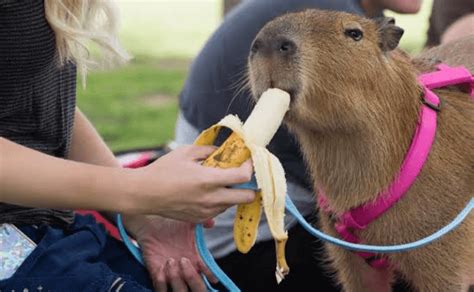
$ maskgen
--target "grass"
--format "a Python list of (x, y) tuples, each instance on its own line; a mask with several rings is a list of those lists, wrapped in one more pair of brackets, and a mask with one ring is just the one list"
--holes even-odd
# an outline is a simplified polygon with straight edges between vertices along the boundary
[[(108, 72), (92, 72), (88, 77), (86, 91), (78, 86), (78, 105), (91, 120), (110, 147), (115, 151), (138, 147), (154, 146), (168, 141), (174, 137), (174, 125), (178, 110), (178, 103), (176, 97), (179, 93), (186, 76), (188, 61), (197, 54), (206, 40), (221, 21), (221, 1), (215, 0), (119, 0), (118, 4), (121, 11), (122, 27), (120, 34), (124, 47), (134, 55), (138, 57), (128, 65), (120, 69)], [(424, 42), (427, 29), (427, 22), (432, 0), (425, 0), (422, 11), (417, 16), (397, 15), (388, 12), (387, 15), (396, 17), (398, 24), (406, 30), (400, 46), (411, 52), (419, 52)], [(163, 62), (171, 57), (172, 61)], [(177, 57), (179, 62), (174, 61)]]
[(176, 97), (181, 89), (186, 73), (185, 68), (168, 68), (161, 66), (156, 60), (142, 57), (138, 58), (126, 67), (110, 72), (100, 72), (92, 73), (88, 78), (86, 91), (78, 87), (78, 105), (91, 120), (107, 143), (114, 150), (121, 150), (136, 147), (141, 147), (157, 145), (165, 142), (173, 137), (173, 131), (178, 107), (176, 98), (169, 99), (165, 96)]

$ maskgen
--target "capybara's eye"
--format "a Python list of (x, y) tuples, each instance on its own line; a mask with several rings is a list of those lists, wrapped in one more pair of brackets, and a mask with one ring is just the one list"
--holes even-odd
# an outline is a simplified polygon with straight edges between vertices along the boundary
[(353, 40), (357, 41), (361, 40), (363, 36), (363, 32), (359, 29), (355, 28), (350, 28), (352, 29), (346, 29), (345, 31), (345, 35), (352, 38)]

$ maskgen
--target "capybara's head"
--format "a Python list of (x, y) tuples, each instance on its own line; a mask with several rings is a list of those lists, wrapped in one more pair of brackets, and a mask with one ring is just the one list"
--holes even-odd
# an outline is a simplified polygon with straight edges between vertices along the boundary
[(249, 83), (254, 96), (258, 98), (266, 89), (275, 87), (288, 91), (292, 97), (290, 110), (286, 117), (286, 121), (290, 128), (294, 126), (308, 128), (313, 131), (345, 131), (362, 127), (364, 123), (374, 123), (370, 118), (373, 113), (393, 110), (400, 106), (397, 101), (389, 99), (393, 94), (407, 82), (416, 82), (414, 73), (405, 67), (410, 66), (407, 55), (395, 50), (403, 33), (402, 29), (396, 26), (393, 18), (384, 18), (373, 20), (346, 13), (315, 10), (307, 10), (302, 12), (283, 15), (270, 22), (258, 33), (252, 45), (249, 60)]

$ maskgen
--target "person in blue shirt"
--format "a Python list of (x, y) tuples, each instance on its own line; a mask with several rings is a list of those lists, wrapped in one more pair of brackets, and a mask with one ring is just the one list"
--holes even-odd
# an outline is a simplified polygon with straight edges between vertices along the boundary
[[(422, 1), (400, 0), (245, 0), (228, 14), (221, 25), (210, 38), (194, 61), (180, 96), (180, 113), (177, 121), (175, 142), (182, 144), (191, 144), (201, 131), (216, 123), (227, 114), (237, 114), (242, 121), (247, 118), (252, 108), (250, 92), (241, 89), (241, 81), (245, 77), (247, 58), (251, 43), (258, 32), (267, 22), (280, 15), (310, 8), (345, 11), (350, 13), (363, 14), (369, 17), (383, 16), (383, 9), (389, 9), (401, 13), (416, 13), (419, 9)], [(258, 237), (255, 245), (249, 254), (243, 255), (238, 252), (233, 242), (233, 222), (236, 208), (234, 207), (216, 217), (214, 228), (207, 230), (205, 235), (208, 246), (220, 265), (243, 291), (306, 291), (310, 289), (320, 291), (336, 291), (336, 287), (327, 271), (323, 269), (324, 256), (321, 243), (306, 233), (291, 216), (286, 215), (286, 227), (289, 231), (289, 239), (287, 245), (287, 255), (290, 273), (282, 283), (277, 285), (275, 279), (275, 265), (274, 244), (264, 215), (260, 224)], [(288, 194), (303, 215), (316, 223), (317, 219), (314, 215), (316, 204), (312, 193), (312, 189), (301, 154), (295, 140), (282, 126), (269, 145), (269, 150), (280, 159), (285, 169), (288, 183)], [(226, 135), (222, 135), (218, 142), (222, 142)]]

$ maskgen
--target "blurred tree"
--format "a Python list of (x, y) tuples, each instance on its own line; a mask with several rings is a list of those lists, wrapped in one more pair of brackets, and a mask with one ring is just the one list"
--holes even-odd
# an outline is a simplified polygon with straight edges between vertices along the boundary
[(241, 1), (239, 0), (224, 0), (223, 13), (223, 15), (225, 15), (235, 6)]

